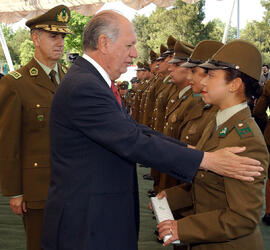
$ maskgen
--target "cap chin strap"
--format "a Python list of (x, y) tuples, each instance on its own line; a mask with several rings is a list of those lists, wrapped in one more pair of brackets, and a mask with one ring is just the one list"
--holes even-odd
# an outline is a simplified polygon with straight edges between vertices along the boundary
[(221, 68), (222, 69), (230, 68), (239, 70), (240, 68), (240, 66), (233, 64), (224, 62), (217, 60), (208, 60), (207, 63), (209, 63)]

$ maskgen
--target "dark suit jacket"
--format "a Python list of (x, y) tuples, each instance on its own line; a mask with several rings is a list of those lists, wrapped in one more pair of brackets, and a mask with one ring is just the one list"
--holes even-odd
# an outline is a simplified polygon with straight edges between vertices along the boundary
[(136, 161), (146, 166), (156, 168), (186, 182), (190, 182), (195, 174), (202, 159), (203, 153), (186, 148), (185, 145), (176, 140), (161, 135), (144, 126), (137, 124), (127, 113), (125, 107), (121, 108), (110, 88), (95, 68), (83, 58), (78, 57), (64, 78), (54, 97), (51, 112), (51, 155), (52, 167), (51, 180), (45, 212), (42, 245), (44, 250), (60, 249), (85, 250), (133, 250), (137, 249), (137, 245), (139, 226), (139, 213), (138, 190), (136, 170)]

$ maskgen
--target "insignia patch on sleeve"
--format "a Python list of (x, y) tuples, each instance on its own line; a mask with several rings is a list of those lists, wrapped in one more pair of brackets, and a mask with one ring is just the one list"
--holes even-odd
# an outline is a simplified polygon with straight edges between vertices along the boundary
[(234, 125), (234, 127), (236, 131), (242, 140), (242, 138), (244, 138), (253, 137), (254, 135), (251, 129), (248, 125), (247, 123), (242, 122), (238, 122), (238, 123)]
[(7, 73), (17, 80), (18, 79), (22, 77), (22, 76), (19, 72), (15, 71), (14, 71)]

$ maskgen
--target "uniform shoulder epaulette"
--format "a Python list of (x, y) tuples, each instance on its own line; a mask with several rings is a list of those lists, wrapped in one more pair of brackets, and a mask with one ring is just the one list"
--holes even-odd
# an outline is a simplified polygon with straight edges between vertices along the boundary
[(237, 122), (234, 126), (234, 127), (236, 131), (242, 140), (243, 137), (244, 138), (253, 137), (254, 135), (251, 129), (247, 123), (242, 121)]
[(9, 72), (7, 73), (13, 77), (13, 78), (17, 80), (18, 79), (22, 77), (22, 75), (17, 71), (11, 71), (13, 72)]

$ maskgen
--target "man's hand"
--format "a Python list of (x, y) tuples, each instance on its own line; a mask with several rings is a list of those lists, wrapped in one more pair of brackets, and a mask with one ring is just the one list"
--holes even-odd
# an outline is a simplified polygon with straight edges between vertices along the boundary
[(26, 213), (27, 211), (25, 202), (23, 200), (23, 196), (21, 196), (14, 198), (10, 198), (10, 207), (13, 212), (14, 213), (18, 215), (23, 216), (23, 213)]
[(212, 171), (220, 175), (230, 177), (241, 180), (246, 181), (254, 181), (253, 177), (260, 176), (260, 172), (264, 170), (260, 165), (262, 164), (258, 161), (247, 157), (238, 156), (235, 154), (245, 151), (246, 147), (228, 147), (212, 152), (205, 152), (200, 168)]
[(179, 240), (178, 233), (178, 225), (176, 220), (167, 220), (158, 224), (157, 229), (158, 227), (159, 237), (160, 241), (162, 239), (167, 235), (173, 235), (168, 240), (163, 243), (164, 246), (166, 246), (170, 244), (176, 240)]
[[(163, 197), (167, 197), (167, 195), (165, 191), (161, 191), (161, 192), (156, 195), (156, 196), (158, 199), (162, 199)], [(152, 211), (153, 207), (152, 209), (152, 204), (150, 201), (148, 204), (148, 209)]]

